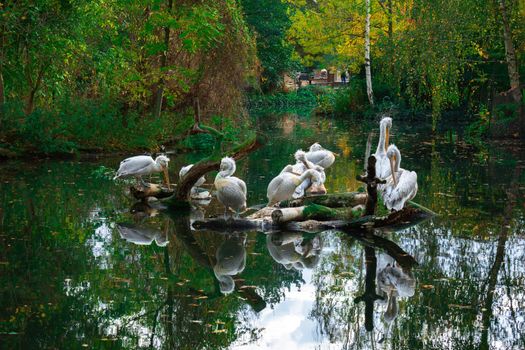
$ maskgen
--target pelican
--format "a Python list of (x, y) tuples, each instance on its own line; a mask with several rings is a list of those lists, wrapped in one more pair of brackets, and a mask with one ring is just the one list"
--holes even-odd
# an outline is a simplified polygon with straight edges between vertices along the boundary
[(384, 205), (390, 210), (398, 211), (402, 209), (407, 201), (412, 199), (416, 196), (418, 189), (416, 172), (407, 170), (400, 168), (401, 156), (399, 149), (393, 144), (388, 147), (387, 156), (389, 160), (392, 175), (387, 178), (387, 183), (379, 188), (382, 194)]
[(238, 216), (240, 211), (246, 209), (246, 204), (247, 188), (244, 181), (236, 177), (232, 176), (236, 170), (235, 160), (232, 158), (226, 157), (221, 160), (220, 170), (215, 179), (214, 184), (217, 191), (217, 198), (225, 207), (225, 218), (227, 212), (230, 208), (234, 210)]
[(325, 169), (329, 167), (334, 163), (335, 159), (335, 153), (324, 148), (318, 143), (315, 143), (310, 146), (309, 150), (306, 154), (307, 159), (313, 163), (320, 166)]
[[(268, 206), (271, 206), (281, 201), (293, 198), (299, 198), (300, 196), (296, 197), (298, 194), (294, 194), (297, 188), (308, 178), (315, 186), (321, 186), (321, 175), (316, 169), (308, 169), (299, 175), (289, 170), (293, 170), (293, 166), (289, 165), (282, 170), (281, 173), (270, 182), (267, 189)], [(304, 189), (299, 193), (300, 195), (304, 194)]]
[[(199, 188), (198, 187), (204, 184), (206, 180), (204, 176), (200, 177), (202, 178), (199, 178), (191, 189), (190, 194), (191, 198), (196, 199), (205, 199), (209, 198), (209, 192), (204, 190), (199, 190)], [(179, 178), (181, 182), (185, 176), (193, 166), (193, 164), (191, 164), (181, 168), (179, 172)]]
[(135, 177), (140, 185), (141, 184), (145, 187), (150, 187), (149, 184), (145, 183), (142, 178), (143, 175), (149, 175), (154, 173), (163, 172), (164, 178), (169, 190), (170, 186), (168, 171), (168, 166), (169, 158), (163, 155), (157, 156), (155, 160), (150, 156), (141, 155), (128, 158), (122, 161), (114, 179), (129, 177)]
[(313, 169), (320, 173), (320, 180), (318, 186), (313, 186), (311, 181), (308, 178), (303, 181), (300, 186), (297, 187), (294, 192), (293, 198), (299, 198), (303, 197), (306, 190), (310, 189), (310, 193), (321, 194), (326, 194), (326, 189), (324, 183), (326, 180), (326, 175), (323, 167), (316, 165), (307, 159), (305, 152), (301, 150), (297, 150), (294, 156), (296, 160), (296, 164), (292, 165), (287, 165), (281, 172), (289, 172), (300, 176), (302, 174), (309, 169)]
[(390, 117), (386, 117), (381, 120), (380, 125), (380, 136), (378, 144), (376, 151), (374, 155), (376, 159), (376, 163), (375, 167), (376, 171), (376, 178), (384, 179), (391, 175), (391, 171), (388, 159), (386, 155), (386, 150), (388, 146), (389, 140), (389, 130), (392, 126), (392, 120)]
[(236, 236), (232, 235), (225, 240), (219, 247), (216, 252), (216, 263), (213, 267), (214, 273), (219, 282), (221, 292), (224, 294), (228, 294), (234, 291), (235, 284), (232, 277), (240, 273), (244, 270), (246, 262), (246, 250), (245, 248), (246, 236)]

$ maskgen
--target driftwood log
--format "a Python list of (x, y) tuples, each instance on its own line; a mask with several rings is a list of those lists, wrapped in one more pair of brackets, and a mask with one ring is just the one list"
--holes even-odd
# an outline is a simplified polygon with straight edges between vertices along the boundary
[(167, 198), (173, 196), (176, 190), (176, 186), (171, 184), (171, 189), (167, 189), (166, 187), (156, 184), (150, 183), (149, 186), (150, 187), (138, 186), (135, 185), (130, 187), (130, 192), (137, 200), (146, 201), (148, 197), (154, 197), (160, 199)]
[[(351, 208), (332, 208), (314, 204), (305, 206), (288, 208), (266, 207), (247, 217), (236, 219), (212, 218), (202, 221), (193, 222), (193, 228), (197, 230), (232, 231), (260, 231), (264, 232), (281, 231), (297, 231), (315, 233), (331, 229), (335, 229), (347, 232), (355, 232), (370, 228), (383, 228), (402, 229), (416, 224), (435, 215), (433, 211), (410, 201), (403, 210), (391, 213), (383, 217), (372, 215), (360, 216), (363, 210), (362, 206)], [(348, 197), (353, 197), (348, 193)]]

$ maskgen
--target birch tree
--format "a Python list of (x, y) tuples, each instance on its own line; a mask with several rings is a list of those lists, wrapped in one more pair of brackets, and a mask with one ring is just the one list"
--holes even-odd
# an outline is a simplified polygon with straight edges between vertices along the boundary
[(371, 5), (370, 0), (366, 0), (366, 8), (365, 31), (365, 66), (366, 84), (367, 94), (370, 105), (374, 106), (374, 101), (372, 83), (371, 69), (370, 52), (370, 9)]

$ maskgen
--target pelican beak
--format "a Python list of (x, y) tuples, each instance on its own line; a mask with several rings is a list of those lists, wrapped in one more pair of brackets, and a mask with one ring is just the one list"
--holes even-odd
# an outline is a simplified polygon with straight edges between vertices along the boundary
[(395, 156), (393, 156), (393, 157), (389, 159), (390, 166), (392, 178), (394, 183), (394, 186), (397, 186), (397, 180), (396, 180), (394, 168)]
[(168, 190), (171, 190), (170, 185), (170, 183), (168, 171), (167, 167), (164, 167), (163, 170), (164, 182), (167, 186)]
[(386, 130), (385, 145), (385, 151), (388, 148), (389, 144), (389, 128), (387, 125)]

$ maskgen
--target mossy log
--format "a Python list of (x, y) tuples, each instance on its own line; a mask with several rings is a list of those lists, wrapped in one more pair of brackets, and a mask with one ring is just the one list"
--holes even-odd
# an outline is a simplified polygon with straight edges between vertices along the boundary
[(359, 217), (362, 211), (363, 206), (358, 206), (351, 208), (332, 208), (316, 204), (308, 204), (310, 205), (300, 207), (284, 208), (275, 209), (271, 214), (271, 217), (274, 224), (282, 224), (288, 222), (295, 221), (316, 220), (320, 221), (327, 220), (350, 220)]
[(316, 204), (328, 207), (335, 208), (350, 207), (354, 207), (361, 204), (365, 204), (367, 199), (367, 194), (363, 192), (346, 192), (344, 193), (337, 193), (321, 195), (307, 196), (302, 198), (291, 200), (281, 202), (280, 207), (283, 208), (305, 206), (311, 204)]

